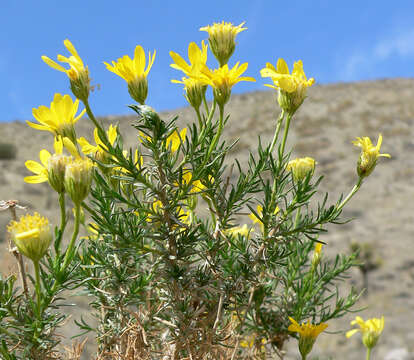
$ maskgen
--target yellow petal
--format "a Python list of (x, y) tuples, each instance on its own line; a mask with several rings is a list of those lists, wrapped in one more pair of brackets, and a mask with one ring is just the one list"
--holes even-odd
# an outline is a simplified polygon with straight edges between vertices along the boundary
[(27, 183), (40, 183), (48, 181), (48, 180), (47, 176), (43, 175), (36, 175), (32, 176), (28, 176), (24, 178), (24, 181)]
[(41, 162), (44, 166), (46, 169), (48, 166), (48, 162), (51, 155), (48, 150), (42, 149), (39, 153), (39, 157)]
[(359, 329), (354, 329), (352, 330), (351, 330), (346, 333), (346, 337), (349, 338), (359, 331)]
[(51, 67), (59, 71), (64, 72), (66, 73), (66, 69), (62, 66), (57, 63), (46, 56), (43, 56), (41, 57), (44, 62)]
[(39, 163), (35, 161), (31, 160), (27, 160), (25, 163), (26, 168), (32, 172), (38, 175), (45, 171), (45, 167), (43, 166)]

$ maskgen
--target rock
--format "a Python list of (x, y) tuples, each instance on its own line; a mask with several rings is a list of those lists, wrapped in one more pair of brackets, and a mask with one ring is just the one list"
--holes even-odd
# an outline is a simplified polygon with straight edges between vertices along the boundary
[(392, 349), (392, 350), (388, 352), (384, 358), (384, 360), (411, 360), (413, 359), (406, 348), (395, 348), (397, 349)]

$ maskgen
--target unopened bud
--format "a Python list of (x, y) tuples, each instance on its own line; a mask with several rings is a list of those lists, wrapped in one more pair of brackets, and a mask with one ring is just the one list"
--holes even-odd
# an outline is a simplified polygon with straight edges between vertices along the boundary
[(64, 182), (66, 168), (67, 164), (73, 160), (70, 156), (66, 156), (61, 154), (54, 154), (49, 158), (48, 163), (48, 180), (53, 189), (60, 194), (65, 191)]
[(65, 177), (65, 188), (74, 203), (78, 205), (86, 198), (90, 191), (92, 180), (93, 172), (92, 174), (93, 166), (93, 162), (89, 159), (79, 159), (74, 160), (66, 166)]

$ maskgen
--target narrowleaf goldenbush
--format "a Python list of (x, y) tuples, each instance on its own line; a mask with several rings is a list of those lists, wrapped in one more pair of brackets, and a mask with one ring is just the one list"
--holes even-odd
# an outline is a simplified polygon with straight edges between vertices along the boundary
[[(69, 70), (47, 57), (41, 57), (50, 66), (67, 74), (75, 101), (68, 95), (55, 94), (50, 107), (41, 106), (32, 112), (38, 123), (27, 122), (33, 129), (50, 131), (54, 137), (54, 155), (45, 149), (40, 151), (40, 163), (29, 159), (25, 166), (34, 174), (23, 179), (29, 183), (48, 182), (58, 196), (61, 220), (53, 232), (48, 220), (38, 214), (16, 218), (16, 203), (2, 202), (2, 209), (10, 209), (13, 219), (8, 228), (12, 242), (11, 251), (34, 262), (35, 278), (20, 270), (21, 289), (14, 275), (0, 279), (0, 354), (5, 359), (62, 359), (57, 331), (66, 318), (60, 310), (66, 302), (62, 297), (82, 291), (87, 296), (97, 325), (88, 324), (84, 319), (76, 319), (81, 335), (90, 332), (97, 338), (97, 359), (262, 359), (283, 358), (285, 341), (296, 337), (302, 359), (306, 359), (318, 337), (334, 319), (341, 317), (353, 308), (359, 296), (354, 290), (343, 296), (335, 286), (357, 262), (356, 253), (328, 258), (323, 254), (321, 234), (326, 233), (326, 224), (343, 224), (342, 210), (374, 169), (380, 156), (381, 136), (375, 147), (367, 137), (357, 138), (354, 144), (361, 148), (355, 185), (348, 195), (329, 204), (327, 193), (319, 204), (312, 200), (322, 180), (313, 175), (317, 161), (309, 157), (294, 159), (285, 147), (292, 119), (315, 80), (306, 78), (301, 60), (295, 63), (291, 73), (284, 59), (278, 59), (276, 68), (268, 62), (261, 75), (272, 80), (271, 87), (277, 90), (281, 114), (275, 122), (273, 140), (268, 144), (259, 143), (257, 152), (251, 153), (245, 171), (236, 159), (232, 168), (226, 167), (225, 161), (234, 145), (221, 139), (226, 126), (235, 120), (225, 110), (233, 88), (239, 81), (256, 81), (252, 76), (241, 76), (247, 71), (248, 63), (228, 65), (236, 45), (235, 36), (247, 28), (222, 22), (199, 29), (208, 32), (210, 48), (219, 63), (217, 70), (207, 67), (208, 45), (189, 43), (188, 61), (171, 50), (172, 67), (186, 76), (172, 82), (184, 85), (184, 95), (195, 112), (195, 121), (182, 130), (176, 126), (177, 117), (166, 120), (145, 103), (148, 93), (148, 76), (155, 59), (155, 51), (146, 58), (144, 49), (137, 45), (133, 60), (128, 55), (106, 64), (107, 69), (126, 80), (130, 95), (137, 103), (129, 106), (136, 116), (131, 126), (136, 132), (136, 143), (131, 149), (124, 148), (122, 134), (114, 123), (107, 130), (94, 115), (89, 104), (90, 86), (89, 71), (69, 39), (63, 42), (72, 55), (68, 58), (58, 54), (58, 61), (70, 64)], [(383, 320), (369, 323), (357, 318), (366, 347), (371, 351), (383, 328)], [(94, 144), (84, 137), (77, 138), (75, 126), (85, 112), (94, 125)], [(73, 234), (66, 235), (68, 219), (65, 209), (68, 198), (74, 206)], [(209, 87), (214, 99), (210, 104), (205, 100)], [(84, 226), (89, 236), (79, 237), (80, 226)], [(76, 116), (80, 102), (85, 108)]]

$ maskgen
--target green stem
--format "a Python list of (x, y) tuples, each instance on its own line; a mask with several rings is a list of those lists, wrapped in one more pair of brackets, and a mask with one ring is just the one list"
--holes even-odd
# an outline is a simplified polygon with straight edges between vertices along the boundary
[[(80, 216), (80, 204), (75, 204), (75, 217), (74, 228), (71, 240), (67, 249), (65, 253), (65, 258), (64, 256), (63, 264), (60, 269), (60, 272), (63, 273), (66, 269), (72, 257), (72, 252), (79, 232)], [(56, 280), (51, 290), (52, 293), (56, 291), (58, 284)]]
[(65, 199), (65, 193), (60, 193), (59, 196), (60, 211), (61, 217), (61, 224), (60, 228), (61, 236), (63, 236), (63, 233), (66, 226), (66, 218)]
[(366, 359), (366, 360), (370, 360), (371, 348), (367, 348)]
[(283, 121), (285, 114), (284, 110), (283, 109), (278, 119), (277, 125), (273, 139), (271, 144), (269, 153), (272, 153), (274, 148), (280, 131), (281, 125)]
[(210, 156), (217, 144), (222, 132), (223, 128), (224, 107), (224, 106), (225, 105), (219, 105), (220, 116), (219, 119), (219, 124), (217, 132), (210, 146), (206, 155), (203, 163), (201, 167), (202, 169), (205, 166)]
[(40, 320), (41, 314), (41, 301), (40, 278), (40, 274), (39, 261), (33, 261), (35, 273), (35, 288), (36, 292), (37, 308), (38, 317)]
[(200, 113), (199, 108), (198, 108), (194, 110), (196, 111), (194, 112), (196, 112), (199, 125), (199, 128), (202, 129), (203, 125), (203, 124)]
[(65, 270), (68, 265), (71, 254), (75, 245), (79, 230), (80, 218), (80, 204), (75, 204), (75, 219), (74, 228), (71, 240), (65, 254), (63, 265), (61, 270)]
[(209, 114), (209, 111), (207, 102), (205, 93), (204, 91), (203, 97), (203, 101), (206, 113), (207, 114)]
[(360, 188), (362, 184), (362, 179), (361, 176), (358, 180), (357, 184), (355, 185), (351, 191), (347, 196), (341, 203), (338, 207), (337, 210), (341, 210), (345, 205), (354, 195)]
[(290, 123), (291, 117), (292, 119), (292, 114), (288, 113), (285, 126), (283, 139), (282, 142), (281, 153), (282, 157), (283, 157), (285, 146), (289, 129)]
[(91, 119), (95, 126), (95, 127), (99, 128), (103, 131), (104, 131), (102, 126), (98, 122), (93, 113), (90, 107), (88, 100), (84, 101), (83, 101), (88, 117)]

